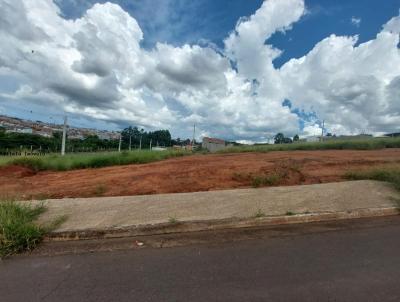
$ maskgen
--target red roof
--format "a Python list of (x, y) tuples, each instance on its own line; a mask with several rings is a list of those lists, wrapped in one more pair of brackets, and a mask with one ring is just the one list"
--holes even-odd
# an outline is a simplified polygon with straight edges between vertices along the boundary
[(221, 144), (225, 144), (225, 141), (220, 139), (214, 138), (205, 137), (204, 136), (203, 141), (206, 141), (212, 143)]

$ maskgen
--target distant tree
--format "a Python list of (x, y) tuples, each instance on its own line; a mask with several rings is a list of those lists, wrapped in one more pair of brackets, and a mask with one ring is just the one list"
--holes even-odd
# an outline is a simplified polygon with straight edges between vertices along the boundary
[(60, 140), (61, 142), (62, 136), (62, 132), (60, 131), (54, 131), (52, 135), (55, 140)]
[(299, 135), (296, 134), (293, 138), (294, 143), (295, 142), (299, 141), (300, 137), (299, 139)]
[(287, 137), (284, 137), (283, 142), (285, 144), (289, 144), (293, 142), (291, 138)]
[(274, 143), (276, 144), (280, 144), (284, 143), (284, 140), (285, 138), (283, 133), (279, 133), (275, 135), (274, 139)]

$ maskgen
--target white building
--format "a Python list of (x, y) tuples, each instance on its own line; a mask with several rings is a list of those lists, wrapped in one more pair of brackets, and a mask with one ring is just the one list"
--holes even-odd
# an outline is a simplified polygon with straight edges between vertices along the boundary
[(214, 138), (204, 137), (202, 141), (202, 148), (203, 148), (211, 152), (215, 152), (219, 150), (225, 149), (227, 145), (225, 141), (220, 139)]

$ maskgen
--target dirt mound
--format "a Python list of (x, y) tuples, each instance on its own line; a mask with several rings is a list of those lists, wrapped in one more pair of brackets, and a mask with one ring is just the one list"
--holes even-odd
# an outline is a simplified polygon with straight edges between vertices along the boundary
[(12, 166), (0, 167), (0, 178), (5, 176), (7, 177), (16, 178), (20, 178), (32, 176), (36, 174), (36, 172), (29, 168), (16, 165), (10, 165)]
[(0, 169), (0, 196), (17, 196), (21, 198), (50, 198), (133, 195), (188, 192), (259, 186), (275, 186), (322, 183), (340, 181), (344, 180), (343, 176), (348, 170), (366, 168), (374, 166), (400, 164), (400, 149), (386, 149), (384, 150), (363, 151), (349, 150), (310, 151), (226, 154), (197, 155), (171, 159), (147, 164), (121, 166), (60, 172), (50, 172), (46, 171), (35, 173), (29, 169), (15, 166)]

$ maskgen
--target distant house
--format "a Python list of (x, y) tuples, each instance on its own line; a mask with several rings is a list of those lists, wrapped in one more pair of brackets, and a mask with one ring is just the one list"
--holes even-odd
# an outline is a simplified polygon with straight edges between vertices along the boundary
[(214, 138), (204, 137), (202, 141), (202, 148), (207, 150), (211, 152), (216, 152), (216, 151), (224, 149), (227, 145), (225, 141), (220, 139)]
[(320, 140), (320, 136), (312, 136), (308, 137), (305, 139), (307, 143), (308, 142), (319, 142)]
[(335, 136), (337, 135), (331, 136), (325, 136), (323, 137), (323, 141), (340, 140), (356, 140), (360, 139), (360, 140), (364, 139), (368, 139), (373, 138), (373, 136), (369, 134), (359, 134), (357, 135), (343, 135)]
[(155, 151), (164, 151), (168, 149), (164, 147), (155, 146), (157, 147), (152, 147), (152, 149), (150, 150)]
[(19, 133), (28, 134), (32, 134), (33, 132), (32, 128), (13, 128), (15, 129), (10, 129), (5, 132), (10, 133)]

